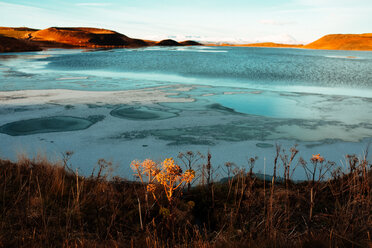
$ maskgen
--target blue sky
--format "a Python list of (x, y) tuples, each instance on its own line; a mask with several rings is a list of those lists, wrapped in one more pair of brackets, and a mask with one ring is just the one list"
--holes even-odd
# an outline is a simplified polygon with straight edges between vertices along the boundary
[(173, 38), (178, 40), (191, 39), (206, 41), (257, 42), (268, 41), (293, 43), (300, 42), (310, 42), (326, 34), (335, 33), (372, 33), (372, 0), (262, 0), (258, 1), (248, 0), (116, 0), (107, 1), (87, 0), (66, 0), (62, 1), (52, 0), (0, 0), (0, 26), (24, 26), (43, 29), (52, 26), (88, 26), (112, 29), (132, 37), (158, 40), (166, 38)]

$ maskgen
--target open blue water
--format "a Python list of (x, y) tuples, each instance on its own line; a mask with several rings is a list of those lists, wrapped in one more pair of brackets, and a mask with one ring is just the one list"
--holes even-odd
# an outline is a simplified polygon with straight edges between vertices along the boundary
[(286, 89), (311, 93), (328, 90), (324, 93), (362, 94), (371, 97), (372, 83), (372, 52), (356, 51), (335, 51), (292, 49), (258, 48), (218, 47), (161, 48), (153, 47), (142, 49), (119, 49), (95, 51), (67, 50), (53, 50), (35, 53), (1, 55), (0, 64), (2, 72), (0, 80), (0, 90), (39, 89), (61, 88), (87, 90), (119, 90), (133, 88), (140, 86), (155, 86), (160, 84), (179, 83), (208, 84), (214, 86), (220, 86), (262, 89)]

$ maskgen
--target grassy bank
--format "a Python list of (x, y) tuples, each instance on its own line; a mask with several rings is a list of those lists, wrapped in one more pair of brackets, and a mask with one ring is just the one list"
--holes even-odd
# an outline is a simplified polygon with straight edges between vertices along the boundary
[[(138, 182), (130, 182), (118, 177), (108, 180), (109, 163), (103, 160), (99, 161), (95, 171), (88, 177), (81, 176), (69, 166), (68, 159), (71, 154), (67, 153), (63, 161), (55, 165), (43, 158), (21, 158), (16, 162), (0, 159), (0, 209), (1, 215), (0, 246), (5, 247), (371, 247), (372, 199), (372, 177), (371, 164), (364, 158), (358, 158), (352, 155), (347, 157), (349, 168), (348, 172), (339, 171), (334, 163), (325, 161), (323, 157), (315, 155), (308, 161), (301, 159), (294, 165), (294, 158), (297, 153), (294, 147), (289, 155), (283, 154), (278, 148), (274, 168), (282, 167), (284, 171), (283, 175), (276, 175), (276, 169), (272, 179), (264, 181), (255, 176), (250, 169), (254, 166), (255, 158), (249, 159), (249, 167), (243, 170), (230, 163), (225, 164), (227, 179), (222, 182), (213, 182), (213, 175), (215, 168), (210, 163), (210, 154), (200, 169), (196, 171), (196, 162), (199, 155), (191, 152), (179, 155), (180, 163), (184, 162), (184, 174), (176, 165), (153, 164), (154, 172), (146, 173), (149, 163), (133, 162), (134, 173), (144, 177)], [(290, 173), (296, 167), (304, 168), (309, 178), (307, 182), (295, 183), (291, 180)], [(189, 189), (188, 184), (193, 178), (193, 169), (199, 182)], [(176, 180), (172, 186), (172, 195), (164, 184), (171, 182), (172, 174)], [(158, 175), (164, 172), (160, 180)], [(155, 187), (149, 187), (148, 181)]]

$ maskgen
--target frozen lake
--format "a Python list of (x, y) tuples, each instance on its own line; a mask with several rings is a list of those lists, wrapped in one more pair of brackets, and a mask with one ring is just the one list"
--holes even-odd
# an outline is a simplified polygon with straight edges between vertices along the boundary
[[(51, 159), (60, 159), (63, 151), (75, 151), (70, 163), (88, 176), (99, 158), (112, 161), (116, 168), (114, 173), (131, 178), (129, 165), (132, 160), (149, 158), (160, 160), (190, 150), (206, 154), (209, 149), (212, 154), (212, 163), (216, 166), (231, 161), (240, 166), (247, 166), (247, 157), (258, 156), (255, 169), (262, 172), (266, 160), (266, 173), (272, 173), (275, 144), (280, 144), (288, 151), (292, 145), (298, 144), (299, 155), (308, 160), (312, 154), (319, 154), (345, 168), (345, 154), (361, 155), (372, 137), (372, 52), (259, 48), (217, 47), (192, 47), (162, 48), (153, 47), (144, 49), (84, 50), (52, 50), (40, 52), (11, 54), (0, 54), (0, 156), (15, 159), (20, 152), (33, 156), (37, 153), (44, 153)], [(304, 177), (303, 170), (297, 169), (294, 176), (300, 180)]]

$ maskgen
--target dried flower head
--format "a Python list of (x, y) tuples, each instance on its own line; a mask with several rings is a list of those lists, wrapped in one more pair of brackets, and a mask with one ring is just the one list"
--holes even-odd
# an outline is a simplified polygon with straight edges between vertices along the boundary
[(168, 158), (164, 160), (163, 165), (164, 168), (167, 174), (171, 176), (181, 176), (182, 172), (182, 169), (174, 162), (173, 158)]
[(141, 166), (141, 162), (137, 160), (134, 160), (132, 161), (130, 167), (131, 165), (132, 169), (135, 169)]
[[(161, 163), (161, 167), (156, 163), (148, 158), (142, 162), (138, 161), (134, 161), (130, 164), (135, 173), (134, 175), (141, 180), (142, 183), (145, 184), (146, 179), (148, 183), (146, 187), (147, 192), (151, 192), (155, 198), (156, 198), (154, 193), (157, 187), (155, 181), (161, 185), (165, 193), (170, 203), (173, 198), (174, 191), (186, 183), (190, 183), (195, 177), (195, 171), (191, 169), (182, 174), (182, 170), (180, 166), (178, 166), (172, 158), (167, 158)], [(147, 180), (144, 176), (148, 176)]]
[(152, 183), (151, 183), (147, 185), (147, 191), (152, 193), (155, 192), (156, 188), (156, 185)]
[(312, 158), (310, 159), (313, 163), (320, 162), (318, 163), (323, 163), (324, 161), (324, 157), (320, 156), (320, 154), (315, 154), (317, 155), (312, 155)]
[(183, 180), (187, 183), (189, 183), (194, 179), (195, 175), (195, 171), (191, 169), (187, 170), (186, 170), (183, 176)]
[(235, 164), (231, 162), (225, 162), (225, 166), (228, 167), (228, 168), (233, 166)]

